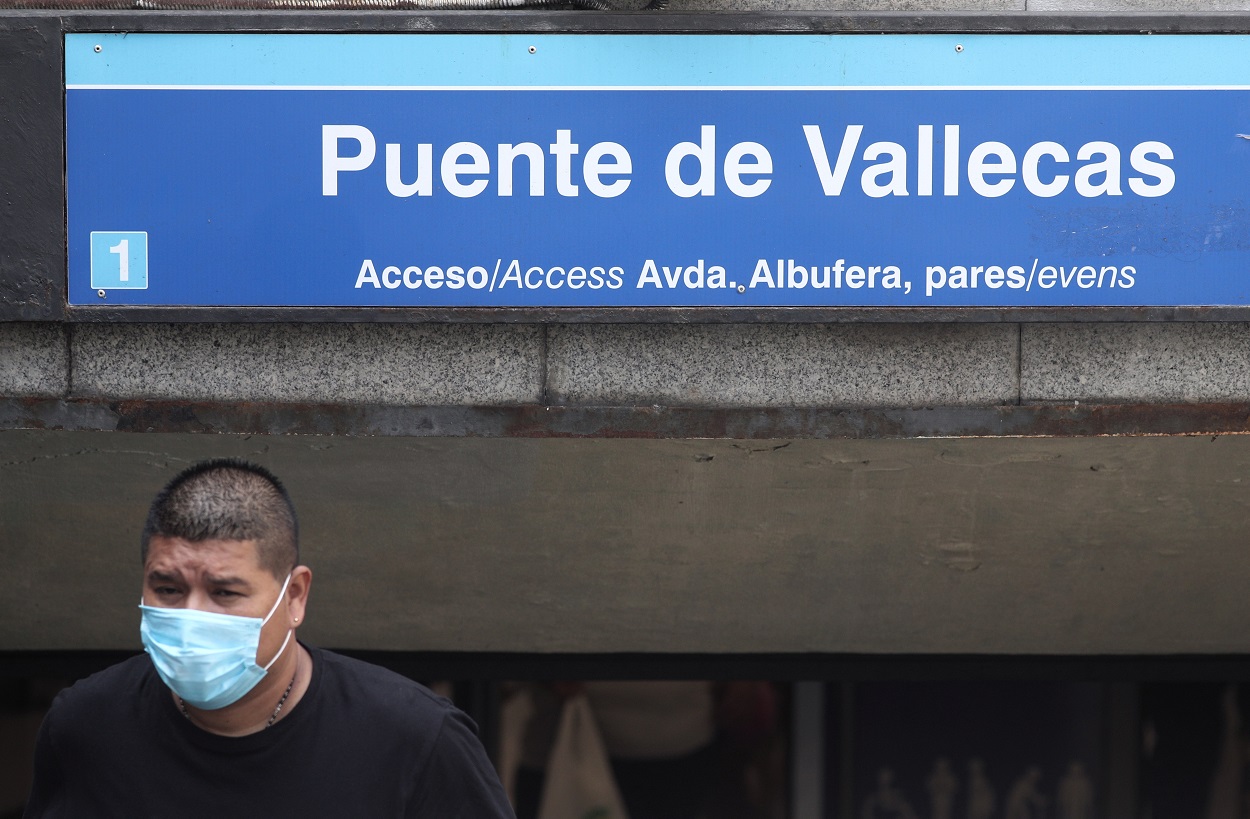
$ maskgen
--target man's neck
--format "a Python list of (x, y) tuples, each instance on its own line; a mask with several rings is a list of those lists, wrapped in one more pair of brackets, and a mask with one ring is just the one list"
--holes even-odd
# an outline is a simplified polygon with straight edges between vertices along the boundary
[(237, 737), (258, 733), (288, 715), (301, 700), (310, 683), (313, 665), (311, 656), (303, 646), (296, 643), (294, 652), (289, 652), (273, 666), (251, 691), (236, 703), (217, 710), (203, 710), (184, 703), (174, 694), (175, 701), (192, 723), (203, 730), (222, 736)]

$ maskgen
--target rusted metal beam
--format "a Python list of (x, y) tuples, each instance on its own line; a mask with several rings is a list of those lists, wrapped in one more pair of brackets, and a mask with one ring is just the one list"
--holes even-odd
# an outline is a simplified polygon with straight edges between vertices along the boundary
[[(57, 17), (68, 31), (436, 31), (461, 32), (566, 31), (673, 33), (955, 33), (1250, 33), (1250, 16), (1244, 12), (1129, 12), (1053, 13), (961, 11), (943, 12), (838, 11), (760, 12), (678, 12), (642, 15), (626, 11), (589, 14), (579, 11), (516, 12), (512, 10), (463, 12), (444, 10), (361, 10), (347, 0), (309, 4), (306, 11), (291, 11), (291, 4), (277, 0), (267, 5), (261, 0), (220, 0), (221, 9), (195, 11), (190, 7), (208, 5), (208, 0), (182, 0), (178, 10), (160, 10), (141, 0), (3, 0), (0, 10)], [(337, 4), (347, 11), (333, 12)]]
[(0, 400), (0, 430), (55, 430), (276, 435), (550, 438), (729, 439), (760, 440), (801, 439), (897, 439), (929, 437), (1045, 437), (1214, 435), (1250, 433), (1250, 403), (1164, 404), (1061, 404), (911, 408), (728, 408), (549, 406), (534, 405), (483, 407), (427, 406), (414, 407), (348, 404), (4, 398)]

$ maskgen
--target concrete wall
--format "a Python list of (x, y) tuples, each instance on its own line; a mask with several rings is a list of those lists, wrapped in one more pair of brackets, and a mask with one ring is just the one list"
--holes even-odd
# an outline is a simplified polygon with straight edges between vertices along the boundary
[[(1249, 511), (1250, 436), (1050, 439), (822, 440), (551, 440), (541, 436), (454, 437), (153, 434), (0, 429), (0, 649), (134, 647), (135, 539), (150, 495), (181, 467), (198, 458), (238, 454), (266, 463), (289, 481), (304, 512), (308, 560), (319, 574), (317, 605), (306, 636), (325, 645), (402, 650), (1002, 653), (1240, 653), (1250, 650), (1244, 522)], [(154, 406), (155, 415), (177, 413), (183, 399), (224, 407), (250, 401), (263, 419), (271, 402), (409, 407), (696, 406), (745, 413), (767, 407), (981, 407), (1123, 403), (1143, 412), (1199, 402), (1235, 409), (1250, 401), (1250, 325), (1213, 323), (1067, 324), (433, 325), (73, 324), (0, 324), (0, 397)], [(87, 620), (44, 591), (53, 587), (89, 597), (99, 606)]]
[(1245, 522), (1250, 515), (1250, 436), (766, 441), (268, 436), (84, 432), (0, 431), (0, 649), (135, 649), (141, 574), (137, 536), (152, 494), (178, 470), (205, 456), (240, 456), (263, 463), (284, 478), (301, 513), (303, 559), (315, 572), (313, 599), (300, 635), (320, 645), (388, 650), (1090, 654), (1244, 653), (1250, 650)]
[[(1208, 404), (1234, 414), (1250, 401), (1250, 323), (426, 324), (212, 324), (0, 322), (0, 405), (70, 404), (104, 408), (70, 432), (45, 431), (24, 409), (0, 420), (0, 649), (133, 647), (133, 537), (150, 494), (180, 466), (202, 456), (241, 453), (271, 465), (291, 481), (306, 510), (309, 556), (321, 574), (310, 637), (325, 644), (365, 648), (551, 651), (803, 651), (1053, 653), (1246, 652), (1249, 629), (1240, 604), (1249, 578), (1241, 530), (1249, 504), (1241, 484), (1250, 438), (925, 441), (767, 440), (549, 441), (536, 434), (477, 439), (124, 434), (109, 432), (118, 402), (170, 416), (186, 401), (219, 406), (252, 405), (263, 420), (270, 404), (396, 408), (693, 407), (744, 413), (768, 409), (992, 408), (1115, 403), (1142, 410)], [(1055, 0), (673, 0), (672, 11), (1137, 12), (1250, 12), (1250, 1)], [(60, 604), (65, 596), (98, 602), (89, 618)]]

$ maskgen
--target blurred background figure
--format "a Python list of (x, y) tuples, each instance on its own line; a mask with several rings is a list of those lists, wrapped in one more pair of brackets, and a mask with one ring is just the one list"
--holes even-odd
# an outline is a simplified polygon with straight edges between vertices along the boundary
[(1035, 766), (1029, 768), (1023, 776), (1019, 778), (1009, 791), (1006, 806), (1006, 819), (1044, 819), (1046, 801), (1039, 791), (1038, 787), (1042, 778), (1041, 769)]
[(587, 696), (630, 819), (752, 819), (767, 816), (769, 776), (752, 770), (760, 752), (775, 737), (777, 724), (776, 696), (771, 684), (758, 682), (660, 681), (541, 682), (521, 687), (519, 694), (530, 697), (529, 717), (522, 730), (518, 765), (513, 782), (517, 819), (535, 819), (564, 700), (581, 692)]
[(930, 799), (930, 819), (953, 819), (955, 798), (959, 788), (959, 784), (951, 768), (949, 760), (944, 757), (940, 757), (935, 760), (934, 769), (928, 778), (926, 786)]
[(1093, 819), (1094, 811), (1094, 795), (1092, 783), (1081, 762), (1073, 760), (1067, 773), (1059, 784), (1057, 798), (1059, 815), (1057, 819)]
[(861, 819), (916, 819), (916, 814), (901, 792), (894, 785), (894, 774), (890, 769), (882, 768), (878, 773), (878, 788), (865, 799), (861, 811)]
[(1248, 801), (1246, 797), (1246, 774), (1247, 762), (1250, 756), (1247, 752), (1250, 745), (1245, 735), (1241, 705), (1236, 686), (1230, 685), (1224, 689), (1221, 699), (1221, 737), (1219, 755), (1212, 778), (1207, 814), (1207, 819), (1242, 819), (1246, 816), (1245, 807)]
[(982, 759), (974, 758), (969, 763), (968, 809), (966, 819), (990, 819), (994, 813), (996, 806), (996, 793), (986, 774)]

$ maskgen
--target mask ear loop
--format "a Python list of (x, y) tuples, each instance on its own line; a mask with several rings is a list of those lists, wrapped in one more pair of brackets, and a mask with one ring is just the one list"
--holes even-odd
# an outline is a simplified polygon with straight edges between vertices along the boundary
[(272, 617), (284, 597), (293, 573), (288, 574), (288, 575), (276, 600), (273, 606), (262, 622), (262, 626), (266, 624)]
[[(272, 609), (262, 622), (262, 628), (271, 619), (284, 597), (293, 573), (291, 573), (285, 580), (281, 591)], [(279, 651), (262, 669), (267, 672), (283, 653), (288, 645), (293, 634), (293, 629), (288, 629), (286, 637)]]
[(287, 635), (278, 653), (271, 659), (269, 663), (264, 666), (263, 670), (267, 672), (269, 669), (283, 653), (288, 645), (293, 634), (293, 630), (288, 630)]

